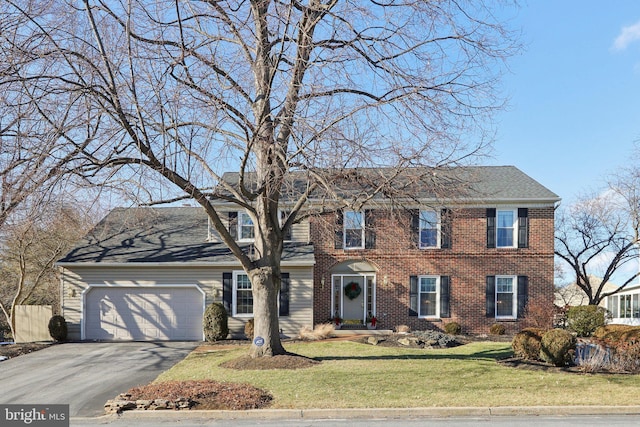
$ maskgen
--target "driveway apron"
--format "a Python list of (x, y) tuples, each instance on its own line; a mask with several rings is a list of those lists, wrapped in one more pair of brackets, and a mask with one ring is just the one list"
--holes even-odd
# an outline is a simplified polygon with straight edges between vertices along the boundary
[(124, 343), (72, 343), (58, 344), (36, 352), (0, 362), (0, 404), (69, 404), (71, 417), (94, 417), (104, 414), (104, 403), (132, 387), (149, 383), (161, 373), (180, 361), (197, 346), (197, 342), (128, 342)]

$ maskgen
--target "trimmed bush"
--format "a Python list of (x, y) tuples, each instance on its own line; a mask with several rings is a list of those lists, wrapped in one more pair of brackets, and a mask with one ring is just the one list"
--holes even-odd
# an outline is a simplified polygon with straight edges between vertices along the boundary
[(205, 339), (210, 342), (212, 342), (226, 339), (229, 333), (228, 322), (228, 314), (222, 303), (212, 303), (206, 308), (203, 318), (203, 324)]
[(512, 348), (515, 356), (518, 357), (529, 360), (537, 360), (540, 358), (541, 342), (542, 337), (546, 330), (537, 328), (528, 328), (521, 331), (515, 335), (512, 341)]
[(567, 326), (569, 330), (574, 332), (581, 337), (587, 337), (594, 333), (597, 328), (605, 325), (606, 314), (606, 310), (601, 307), (593, 305), (583, 306), (570, 307), (567, 314)]
[(60, 315), (53, 315), (48, 324), (48, 329), (51, 337), (56, 341), (61, 342), (66, 341), (67, 337), (68, 330), (66, 322), (64, 317)]
[(462, 329), (460, 324), (456, 322), (448, 322), (444, 327), (444, 329), (447, 334), (454, 335), (460, 335)]
[(253, 340), (254, 334), (254, 319), (252, 318), (245, 323), (244, 330), (245, 335), (247, 339), (252, 340)]
[(576, 338), (569, 331), (561, 329), (553, 329), (543, 334), (540, 344), (540, 358), (544, 361), (552, 364), (556, 366), (566, 366), (572, 361), (576, 345)]
[(506, 331), (506, 329), (504, 325), (497, 323), (493, 323), (495, 324), (492, 324), (488, 332), (492, 335), (504, 335)]
[(620, 341), (624, 335), (628, 335), (628, 339), (633, 337), (640, 338), (640, 327), (636, 326), (616, 324), (610, 324), (604, 326), (598, 327), (593, 334), (594, 338), (605, 340)]

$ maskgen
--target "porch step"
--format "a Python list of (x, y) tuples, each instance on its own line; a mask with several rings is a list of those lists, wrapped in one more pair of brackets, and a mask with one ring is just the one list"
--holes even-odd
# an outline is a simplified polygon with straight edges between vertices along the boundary
[(335, 330), (332, 335), (335, 336), (361, 335), (389, 335), (394, 334), (392, 330), (375, 329), (371, 330), (366, 329), (345, 329), (343, 324), (343, 326), (341, 329)]

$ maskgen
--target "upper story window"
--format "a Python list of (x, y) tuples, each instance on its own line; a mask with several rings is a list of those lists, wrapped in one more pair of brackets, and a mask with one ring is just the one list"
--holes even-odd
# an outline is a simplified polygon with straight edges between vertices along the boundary
[(419, 246), (421, 249), (426, 248), (435, 248), (439, 247), (439, 222), (438, 213), (433, 210), (421, 210), (419, 220)]
[(529, 247), (529, 221), (527, 208), (509, 209), (501, 209), (489, 208), (487, 211), (487, 248), (525, 248)]
[(238, 234), (239, 240), (254, 240), (254, 225), (250, 215), (245, 212), (238, 212)]
[(349, 249), (364, 249), (365, 233), (365, 227), (364, 214), (363, 212), (349, 211), (344, 211), (344, 248)]

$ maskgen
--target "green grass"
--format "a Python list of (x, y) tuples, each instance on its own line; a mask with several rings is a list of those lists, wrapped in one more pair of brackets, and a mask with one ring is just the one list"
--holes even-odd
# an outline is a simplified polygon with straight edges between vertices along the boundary
[(637, 404), (637, 395), (640, 388), (640, 375), (591, 375), (561, 372), (551, 372), (517, 369), (499, 365), (495, 360), (511, 355), (510, 343), (477, 342), (449, 349), (426, 350), (379, 347), (347, 341), (328, 341), (323, 342), (288, 344), (286, 350), (322, 361), (317, 367), (299, 370), (239, 371), (219, 367), (220, 363), (247, 354), (247, 347), (203, 353), (194, 353), (160, 376), (156, 381), (199, 379), (212, 379), (220, 381), (248, 383), (269, 391), (274, 397), (273, 408), (381, 408), (470, 406), (632, 405)]

